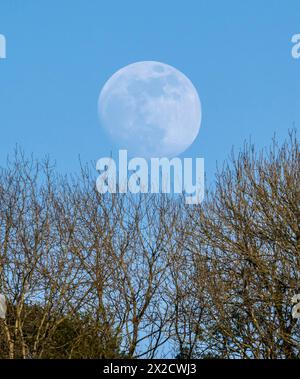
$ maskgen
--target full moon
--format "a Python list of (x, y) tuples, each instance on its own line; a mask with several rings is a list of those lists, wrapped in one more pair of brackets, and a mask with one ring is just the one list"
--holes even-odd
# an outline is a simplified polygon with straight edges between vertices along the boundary
[(102, 89), (98, 101), (98, 111), (101, 124), (113, 141), (121, 148), (127, 149), (129, 154), (147, 158), (156, 157), (170, 157), (178, 155), (183, 152), (193, 143), (199, 132), (201, 121), (201, 103), (197, 92), (193, 84), (183, 73), (171, 66), (163, 63), (152, 61), (141, 61), (124, 67), (111, 76)]

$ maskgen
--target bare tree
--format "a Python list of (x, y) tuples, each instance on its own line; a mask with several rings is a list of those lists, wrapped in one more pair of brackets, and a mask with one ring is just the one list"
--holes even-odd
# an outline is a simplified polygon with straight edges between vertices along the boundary
[(233, 155), (230, 163), (226, 164), (217, 176), (216, 189), (207, 195), (205, 205), (191, 209), (190, 215), (192, 222), (189, 247), (194, 253), (199, 278), (206, 276), (204, 292), (201, 279), (199, 288), (197, 277), (195, 283), (201, 293), (208, 297), (209, 322), (206, 323), (206, 343), (216, 355), (224, 357), (259, 358), (290, 358), (299, 357), (300, 347), (299, 329), (291, 316), (291, 296), (299, 292), (300, 258), (300, 153), (296, 133), (292, 132), (288, 141), (281, 147), (274, 142), (272, 148), (268, 151), (257, 153), (252, 145), (247, 145), (237, 158)]
[(95, 187), (95, 175), (86, 166), (78, 176), (60, 177), (48, 160), (38, 162), (17, 151), (13, 160), (0, 170), (0, 292), (5, 294), (8, 306), (7, 317), (0, 320), (0, 358), (153, 358), (173, 355), (183, 358), (234, 358), (299, 358), (300, 346), (299, 326), (291, 316), (291, 297), (300, 291), (300, 163), (299, 144), (296, 133), (292, 132), (288, 141), (280, 147), (274, 142), (270, 150), (257, 153), (252, 145), (246, 144), (243, 151), (236, 157), (232, 153), (231, 160), (217, 173), (215, 186), (207, 192), (205, 202), (199, 206), (185, 206), (184, 198), (164, 195), (99, 194)]

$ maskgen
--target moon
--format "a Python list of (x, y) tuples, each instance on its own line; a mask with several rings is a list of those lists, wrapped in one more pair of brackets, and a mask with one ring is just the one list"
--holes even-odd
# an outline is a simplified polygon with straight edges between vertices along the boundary
[(150, 61), (141, 61), (124, 67), (113, 74), (103, 87), (100, 93), (98, 103), (98, 111), (101, 124), (111, 139), (121, 148), (127, 149), (129, 154), (147, 158), (156, 157), (173, 157), (185, 151), (195, 140), (199, 132), (201, 121), (201, 103), (197, 91), (192, 83), (182, 72), (171, 66), (160, 62)]

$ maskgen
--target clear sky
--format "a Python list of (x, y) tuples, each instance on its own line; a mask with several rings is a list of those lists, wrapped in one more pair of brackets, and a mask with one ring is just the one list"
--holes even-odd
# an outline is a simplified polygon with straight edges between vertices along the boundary
[(115, 148), (102, 132), (97, 115), (97, 102), (99, 93), (106, 80), (118, 69), (133, 62), (145, 60), (159, 61), (172, 65), (187, 75), (198, 90), (201, 99), (203, 115), (201, 130), (195, 143), (183, 155), (205, 157), (208, 178), (213, 174), (216, 162), (222, 162), (230, 152), (232, 146), (239, 149), (249, 136), (259, 146), (268, 145), (275, 131), (280, 139), (284, 138), (289, 128), (300, 126), (300, 61), (291, 57), (292, 35), (300, 32), (300, 0), (254, 0), (248, 1), (226, 0), (112, 0), (108, 1), (88, 0), (0, 0), (0, 33), (7, 37), (7, 60), (0, 60), (0, 165), (4, 164), (6, 157), (18, 143), (28, 154), (32, 152), (38, 157), (48, 154), (55, 159), (60, 170), (66, 172), (78, 170), (78, 155), (84, 161), (96, 160), (111, 153)]

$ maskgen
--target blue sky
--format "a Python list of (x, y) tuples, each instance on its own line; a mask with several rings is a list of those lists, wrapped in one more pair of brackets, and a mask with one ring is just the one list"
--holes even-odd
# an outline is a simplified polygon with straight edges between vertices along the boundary
[(201, 130), (195, 143), (185, 152), (184, 156), (205, 157), (207, 176), (213, 176), (216, 161), (221, 162), (229, 155), (232, 146), (239, 149), (250, 136), (258, 147), (268, 145), (275, 131), (281, 141), (286, 135), (289, 128), (300, 126), (300, 61), (291, 57), (291, 36), (300, 32), (300, 0), (253, 0), (249, 1), (199, 0), (178, 1), (174, 0), (144, 0), (76, 1), (0, 0), (0, 33), (5, 35), (7, 40), (7, 60), (0, 60), (0, 165), (4, 164), (6, 157), (18, 143), (28, 154), (32, 152), (39, 157), (47, 154), (55, 160), (60, 171), (71, 172), (78, 170), (78, 155), (84, 161), (94, 161), (103, 156), (109, 155), (115, 148), (102, 131), (97, 117), (97, 102), (100, 90), (108, 78), (118, 69), (135, 61), (154, 60), (170, 64), (185, 73), (192, 81), (201, 96), (203, 116)]

